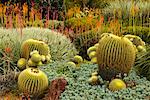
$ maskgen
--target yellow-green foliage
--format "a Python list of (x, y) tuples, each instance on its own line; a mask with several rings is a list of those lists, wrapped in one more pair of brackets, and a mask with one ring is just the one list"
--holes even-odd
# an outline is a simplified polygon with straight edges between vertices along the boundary
[(38, 69), (32, 68), (28, 68), (26, 69), (20, 73), (19, 77), (18, 78), (18, 85), (19, 89), (23, 92), (26, 92), (32, 95), (34, 95), (42, 93), (48, 86), (48, 79), (45, 73)]
[[(122, 73), (128, 73), (130, 69), (134, 64), (135, 58), (135, 50), (134, 46), (130, 40), (124, 37), (120, 37), (112, 34), (103, 33), (106, 34), (100, 39), (99, 44), (97, 51), (97, 61), (99, 65), (99, 71), (100, 71), (106, 68), (108, 69), (110, 68), (118, 71)], [(107, 74), (109, 74), (108, 72)]]
[(40, 41), (32, 39), (27, 39), (29, 40), (24, 41), (21, 47), (21, 57), (28, 59), (29, 59), (30, 52), (34, 51), (35, 50), (39, 51), (40, 56), (41, 55), (45, 55), (45, 56), (49, 54), (50, 53), (49, 46), (45, 43), (42, 41)]

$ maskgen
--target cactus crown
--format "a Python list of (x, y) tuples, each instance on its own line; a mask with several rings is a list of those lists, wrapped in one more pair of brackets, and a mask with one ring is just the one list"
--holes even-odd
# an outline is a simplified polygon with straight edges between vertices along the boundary
[(45, 43), (42, 41), (40, 41), (32, 39), (26, 39), (28, 40), (24, 41), (21, 47), (21, 56), (24, 58), (29, 59), (30, 51), (31, 53), (34, 49), (35, 50), (39, 51), (39, 54), (47, 56), (45, 55), (48, 55), (50, 53), (49, 46)]

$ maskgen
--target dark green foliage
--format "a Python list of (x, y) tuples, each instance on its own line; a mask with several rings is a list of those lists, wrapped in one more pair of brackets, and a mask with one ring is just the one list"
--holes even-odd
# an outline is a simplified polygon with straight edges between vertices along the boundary
[(89, 7), (94, 8), (102, 8), (100, 9), (105, 8), (108, 6), (109, 6), (109, 2), (106, 0), (89, 0), (89, 2), (87, 3)]
[(89, 58), (87, 54), (87, 49), (97, 43), (98, 43), (99, 39), (100, 36), (102, 32), (100, 31), (94, 30), (93, 30), (83, 33), (77, 35), (73, 42), (75, 45), (75, 46), (79, 52), (79, 55), (83, 57), (84, 59), (88, 59), (89, 61)]
[(75, 6), (80, 6), (82, 8), (86, 7), (91, 8), (104, 8), (108, 6), (109, 4), (110, 3), (106, 0), (65, 0), (65, 5), (67, 9), (72, 8), (70, 7), (77, 5)]
[(135, 64), (135, 68), (137, 69), (138, 74), (145, 77), (149, 80), (150, 80), (150, 46), (147, 47), (147, 52), (141, 53), (138, 54), (137, 57)]
[(139, 36), (143, 41), (149, 44), (150, 44), (150, 31), (149, 27), (135, 26), (131, 26), (127, 27), (127, 28), (124, 33), (125, 34), (130, 34)]

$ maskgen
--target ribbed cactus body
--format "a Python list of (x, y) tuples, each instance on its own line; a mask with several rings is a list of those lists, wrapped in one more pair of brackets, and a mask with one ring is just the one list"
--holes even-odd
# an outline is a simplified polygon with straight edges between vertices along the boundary
[[(97, 51), (97, 59), (99, 66), (99, 70), (103, 70), (106, 69), (108, 70), (109, 68), (115, 70), (120, 71), (118, 72), (128, 73), (130, 69), (134, 64), (135, 58), (135, 49), (131, 41), (128, 39), (124, 37), (119, 37), (115, 35), (111, 34), (107, 34), (105, 35), (100, 39), (99, 44)], [(109, 74), (108, 72), (107, 74)]]
[(38, 51), (40, 55), (45, 55), (45, 56), (49, 54), (50, 52), (49, 47), (45, 42), (32, 39), (27, 39), (29, 40), (24, 41), (21, 47), (21, 57), (28, 59), (29, 59), (30, 52), (35, 51), (33, 50), (37, 50)]
[(22, 92), (26, 92), (33, 95), (42, 93), (48, 86), (48, 79), (45, 73), (39, 70), (39, 69), (32, 68), (28, 68), (26, 69), (20, 73), (20, 74), (18, 78), (18, 84), (19, 88)]

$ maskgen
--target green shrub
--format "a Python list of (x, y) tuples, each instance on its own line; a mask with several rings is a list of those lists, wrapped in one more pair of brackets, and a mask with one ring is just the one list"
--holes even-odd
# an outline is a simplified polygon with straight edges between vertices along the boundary
[[(80, 33), (82, 30), (85, 31), (91, 30), (91, 29), (96, 27), (96, 23), (98, 19), (96, 17), (91, 19), (91, 20), (88, 19), (88, 16), (83, 16), (85, 17), (80, 17), (78, 18), (74, 17), (66, 20), (65, 22), (65, 26), (69, 28), (72, 28), (75, 33), (78, 33), (79, 30), (81, 30)], [(88, 21), (89, 20), (89, 23), (87, 23)]]
[(95, 29), (82, 33), (78, 34), (75, 38), (73, 42), (75, 45), (75, 46), (79, 52), (79, 56), (80, 54), (84, 59), (88, 59), (89, 61), (89, 56), (87, 54), (87, 49), (97, 43), (98, 43), (100, 35), (106, 30), (102, 30), (98, 29), (99, 30), (96, 29)]
[(70, 8), (75, 5), (78, 6), (80, 6), (82, 8), (86, 7), (93, 8), (100, 8), (101, 9), (107, 7), (109, 4), (110, 3), (106, 0), (65, 0), (66, 9), (68, 10)]
[(17, 61), (20, 57), (20, 45), (21, 47), (20, 35), (16, 30), (12, 29), (6, 30), (8, 29), (0, 28), (0, 49), (4, 52), (6, 48), (10, 48), (11, 50), (11, 52), (9, 53), (11, 53), (13, 57), (12, 58), (13, 62), (17, 62)]

